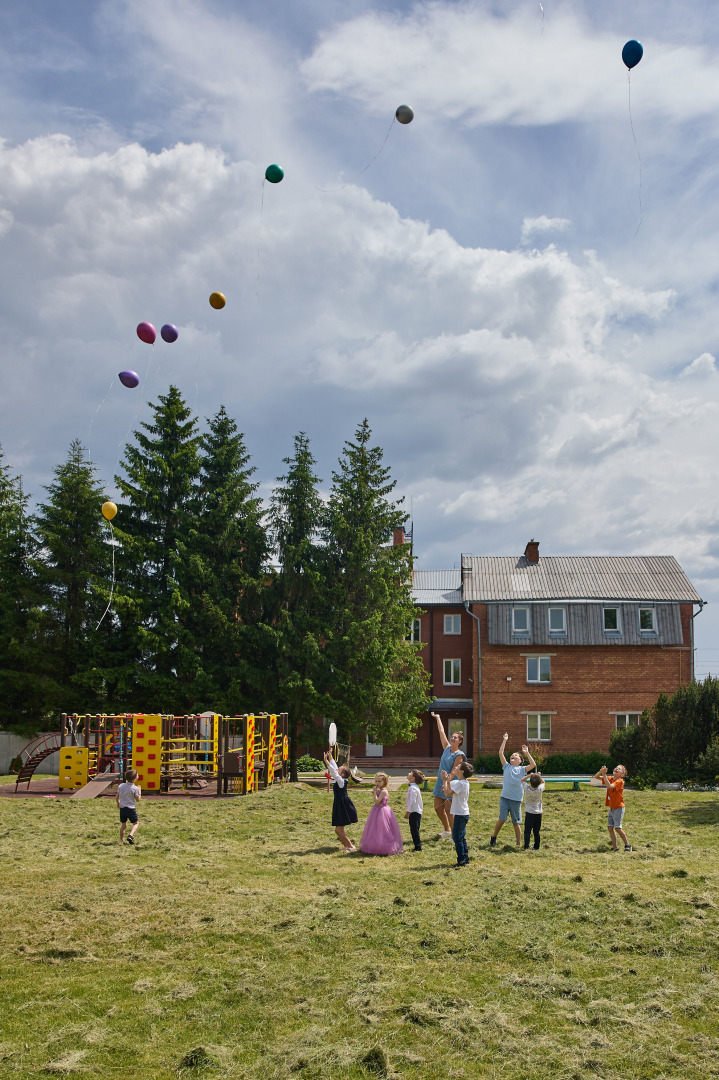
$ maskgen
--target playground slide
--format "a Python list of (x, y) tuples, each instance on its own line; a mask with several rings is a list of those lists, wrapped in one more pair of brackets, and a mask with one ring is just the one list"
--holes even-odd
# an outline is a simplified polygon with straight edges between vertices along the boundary
[(70, 797), (71, 800), (81, 800), (94, 799), (110, 787), (115, 780), (119, 778), (119, 774), (107, 773), (103, 773), (96, 777), (92, 778), (88, 783), (73, 793)]

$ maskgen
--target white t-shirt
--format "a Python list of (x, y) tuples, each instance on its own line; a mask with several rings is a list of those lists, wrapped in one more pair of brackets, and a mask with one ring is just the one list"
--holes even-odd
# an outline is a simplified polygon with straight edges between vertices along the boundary
[(136, 805), (135, 800), (141, 797), (141, 789), (137, 785), (127, 782), (123, 782), (118, 786), (119, 808), (126, 808), (135, 809)]
[(545, 783), (543, 782), (535, 788), (527, 782), (525, 785), (525, 813), (542, 814), (542, 794), (545, 789)]
[(419, 787), (416, 783), (409, 783), (406, 801), (406, 810), (410, 813), (416, 812), (422, 814), (423, 812), (423, 802)]
[(450, 780), (450, 787), (453, 793), (450, 811), (451, 815), (469, 816), (469, 812), (468, 799), (470, 786), (468, 780), (464, 779)]

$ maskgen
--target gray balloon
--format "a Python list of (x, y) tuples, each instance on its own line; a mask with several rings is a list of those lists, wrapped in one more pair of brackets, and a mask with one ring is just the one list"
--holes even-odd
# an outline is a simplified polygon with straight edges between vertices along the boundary
[(414, 111), (409, 105), (400, 105), (396, 111), (395, 116), (398, 122), (405, 125), (411, 123), (414, 118)]

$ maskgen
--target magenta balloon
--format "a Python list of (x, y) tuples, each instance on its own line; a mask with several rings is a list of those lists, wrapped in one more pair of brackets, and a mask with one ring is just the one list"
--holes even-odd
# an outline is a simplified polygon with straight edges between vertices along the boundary
[(119, 373), (118, 377), (123, 385), (128, 388), (134, 388), (138, 386), (140, 381), (139, 377), (136, 372), (129, 370), (124, 370)]
[(137, 327), (137, 335), (143, 342), (153, 345), (156, 339), (156, 331), (154, 326), (148, 322), (141, 322)]
[(160, 333), (163, 340), (168, 343), (173, 343), (178, 339), (179, 333), (177, 327), (172, 324), (166, 324), (162, 326)]

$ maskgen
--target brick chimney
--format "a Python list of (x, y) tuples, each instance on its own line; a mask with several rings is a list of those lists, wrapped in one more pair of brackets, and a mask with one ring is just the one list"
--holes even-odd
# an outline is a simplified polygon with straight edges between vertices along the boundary
[(528, 564), (538, 564), (539, 560), (539, 542), (532, 539), (526, 545), (524, 554)]
[(393, 538), (393, 546), (401, 546), (405, 544), (405, 530), (403, 526), (400, 526), (394, 529)]

